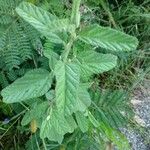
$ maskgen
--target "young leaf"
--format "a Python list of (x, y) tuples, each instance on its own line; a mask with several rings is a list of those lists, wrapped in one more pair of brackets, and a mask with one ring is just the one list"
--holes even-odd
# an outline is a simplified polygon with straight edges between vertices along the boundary
[(78, 66), (72, 63), (66, 63), (66, 64), (60, 61), (59, 61), (55, 68), (56, 82), (56, 104), (58, 109), (64, 111), (66, 115), (69, 114), (69, 115), (76, 111), (76, 107), (75, 109), (77, 98), (77, 90), (79, 86), (80, 72)]
[(71, 117), (73, 116), (65, 117), (63, 113), (62, 114), (60, 110), (59, 112), (56, 108), (51, 108), (49, 114), (45, 120), (43, 122), (41, 127), (41, 131), (40, 134), (41, 138), (46, 138), (46, 137), (53, 141), (58, 141), (60, 143), (62, 142), (63, 138), (64, 135), (69, 132), (72, 133), (76, 127), (76, 124), (73, 118)]
[(135, 50), (138, 44), (138, 40), (136, 38), (119, 31), (112, 29), (108, 27), (102, 27), (98, 25), (90, 25), (92, 26), (85, 27), (81, 32), (79, 35), (79, 39), (94, 46), (99, 46), (103, 48), (115, 51), (128, 51)]
[(80, 65), (81, 71), (81, 73), (84, 77), (84, 75), (89, 76), (87, 75), (102, 73), (110, 70), (116, 66), (117, 64), (117, 57), (111, 54), (106, 54), (98, 53), (94, 51), (86, 51), (79, 53), (79, 54), (75, 60), (76, 62), (77, 60), (79, 67)]
[(19, 79), (18, 79), (13, 83), (4, 89), (2, 90), (1, 94), (3, 97), (4, 102), (9, 103), (20, 102), (29, 99), (39, 97), (43, 95), (48, 91), (51, 86), (52, 79), (52, 75), (46, 70), (42, 69), (36, 69), (31, 71), (30, 71), (25, 74), (26, 75)]
[(24, 2), (20, 4), (19, 7), (16, 8), (16, 12), (26, 21), (29, 23), (45, 36), (51, 40), (53, 42), (58, 43), (62, 42), (60, 38), (55, 33), (59, 32), (68, 31), (72, 31), (74, 28), (74, 26), (70, 24), (68, 19), (61, 19), (61, 20), (44, 10), (30, 3)]

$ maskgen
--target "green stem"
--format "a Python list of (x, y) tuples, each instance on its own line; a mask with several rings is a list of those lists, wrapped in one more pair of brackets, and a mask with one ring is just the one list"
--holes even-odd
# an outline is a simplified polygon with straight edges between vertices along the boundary
[(78, 28), (80, 23), (80, 13), (79, 11), (81, 0), (74, 0), (73, 3), (72, 13), (71, 16), (71, 23), (74, 24), (75, 24), (75, 28), (72, 32), (70, 38), (70, 39), (66, 46), (65, 47), (64, 53), (62, 54), (63, 56), (63, 61), (66, 62), (72, 47), (74, 42), (76, 38), (76, 36), (75, 29)]
[(81, 0), (73, 0), (73, 4), (71, 18), (71, 23), (75, 24), (76, 26), (76, 28), (78, 28), (80, 23), (80, 10), (79, 12)]
[(65, 48), (63, 59), (64, 62), (66, 62), (71, 49), (76, 37), (76, 34), (74, 33), (72, 33), (70, 39)]
[(44, 148), (44, 150), (47, 150), (46, 144), (44, 139), (42, 139), (43, 144)]
[(109, 5), (108, 8), (103, 0), (100, 0), (100, 3), (102, 7), (106, 12), (108, 15), (109, 19), (113, 26), (117, 29), (117, 25), (115, 21), (111, 12), (110, 13)]

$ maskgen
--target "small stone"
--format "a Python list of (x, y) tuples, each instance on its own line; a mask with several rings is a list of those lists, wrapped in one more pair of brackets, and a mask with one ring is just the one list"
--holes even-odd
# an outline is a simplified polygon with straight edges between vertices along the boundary
[(134, 118), (137, 123), (143, 127), (147, 126), (146, 125), (145, 121), (138, 116), (136, 114)]

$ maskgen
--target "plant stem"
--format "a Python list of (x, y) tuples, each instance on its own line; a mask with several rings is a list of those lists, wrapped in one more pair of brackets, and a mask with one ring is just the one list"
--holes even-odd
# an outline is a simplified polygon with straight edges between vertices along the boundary
[(118, 28), (116, 23), (111, 12), (110, 11), (109, 6), (108, 8), (103, 0), (100, 0), (100, 3), (102, 7), (106, 12), (108, 15), (109, 19), (113, 26), (117, 29)]
[(72, 33), (70, 39), (65, 48), (64, 54), (63, 61), (66, 62), (71, 49), (76, 37), (76, 33), (74, 33), (76, 32)]
[(44, 150), (47, 150), (46, 144), (44, 139), (42, 139), (43, 144), (44, 148)]
[(75, 29), (72, 31), (69, 42), (67, 44), (65, 47), (65, 50), (63, 54), (62, 53), (63, 57), (63, 61), (66, 62), (68, 57), (73, 44), (76, 38), (76, 34), (75, 31), (77, 27), (78, 29), (80, 22), (80, 13), (79, 11), (81, 0), (74, 0), (73, 3), (72, 11), (71, 18), (71, 23), (74, 24), (75, 24)]
[(73, 0), (72, 12), (71, 17), (71, 23), (75, 24), (76, 26), (76, 28), (78, 28), (80, 24), (80, 10), (79, 12), (81, 0)]

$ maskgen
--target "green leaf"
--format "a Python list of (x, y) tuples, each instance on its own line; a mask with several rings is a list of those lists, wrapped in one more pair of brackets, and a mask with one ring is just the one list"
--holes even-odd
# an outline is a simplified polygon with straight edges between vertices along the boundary
[(86, 51), (79, 53), (79, 54), (75, 60), (76, 61), (77, 61), (81, 69), (81, 74), (87, 76), (92, 74), (96, 74), (105, 72), (110, 70), (116, 66), (117, 64), (117, 57), (111, 54), (106, 54), (98, 53), (94, 51)]
[(59, 55), (56, 53), (52, 51), (48, 53), (50, 54), (46, 55), (45, 51), (44, 54), (44, 55), (48, 57), (49, 61), (49, 65), (52, 70), (56, 69), (55, 68), (55, 64), (56, 65), (59, 59)]
[(78, 89), (78, 97), (77, 98), (75, 108), (76, 106), (76, 111), (80, 111), (84, 112), (87, 108), (88, 107), (91, 105), (91, 99), (89, 94), (87, 90), (87, 86), (86, 88), (84, 84), (80, 84), (80, 85)]
[(116, 145), (118, 149), (123, 150), (121, 149), (126, 150), (131, 150), (129, 143), (127, 139), (119, 130), (112, 128), (111, 128), (108, 126), (101, 123), (99, 129), (100, 127), (102, 131), (103, 130), (107, 138), (111, 141)]
[(89, 110), (88, 115), (88, 117), (90, 121), (93, 125), (93, 126), (97, 128), (101, 125), (100, 124), (91, 113)]
[(24, 76), (19, 79), (18, 79), (13, 83), (4, 89), (2, 90), (1, 94), (3, 97), (4, 102), (9, 103), (20, 102), (29, 99), (39, 97), (43, 95), (48, 91), (51, 86), (52, 78), (52, 74), (50, 74), (47, 70), (41, 69), (36, 69), (31, 71), (30, 71), (25, 74), (25, 76)]
[(128, 124), (130, 119), (132, 119), (133, 115), (134, 114), (128, 101), (128, 97), (126, 92), (121, 90), (109, 90), (101, 91), (101, 93), (98, 89), (97, 91), (94, 90), (92, 94), (91, 92), (92, 101), (93, 99), (93, 104), (96, 110), (95, 111), (95, 115), (93, 116), (97, 116), (99, 121), (103, 122), (103, 123), (108, 125), (114, 128), (117, 128), (124, 127)]
[(90, 121), (93, 125), (94, 127), (98, 129), (98, 136), (100, 131), (102, 135), (103, 133), (105, 137), (106, 136), (108, 140), (112, 141), (115, 145), (117, 145), (118, 148), (122, 150), (122, 149), (126, 150), (130, 150), (130, 147), (128, 141), (124, 135), (117, 130), (113, 128), (112, 128), (108, 125), (104, 124), (103, 122), (99, 121), (92, 115), (90, 111), (88, 113), (88, 117)]
[(77, 122), (79, 127), (83, 133), (88, 131), (88, 127), (89, 123), (88, 118), (87, 119), (85, 115), (84, 117), (84, 114), (80, 112), (76, 112), (75, 114)]
[(90, 25), (92, 26), (85, 27), (81, 32), (79, 35), (79, 39), (94, 46), (99, 46), (103, 48), (115, 51), (128, 51), (135, 50), (138, 44), (138, 40), (134, 37), (128, 35), (122, 32), (112, 29), (108, 27), (103, 27), (96, 25)]
[(48, 58), (49, 60), (49, 66), (51, 70), (54, 70), (55, 68), (55, 66), (60, 58), (59, 59), (59, 55), (54, 51), (56, 51), (55, 48), (56, 44), (53, 43), (48, 40), (47, 39), (44, 45), (44, 49), (43, 53), (44, 51), (44, 56)]
[(55, 91), (53, 90), (49, 90), (51, 91), (48, 91), (45, 95), (48, 101), (53, 101), (55, 98)]
[(56, 80), (56, 103), (57, 107), (60, 111), (65, 113), (66, 115), (69, 114), (69, 115), (76, 111), (77, 108), (75, 107), (77, 102), (77, 90), (79, 86), (80, 75), (80, 71), (78, 67), (79, 66), (72, 63), (66, 63), (66, 64), (60, 61), (59, 61), (57, 65), (56, 66), (55, 70)]
[(91, 99), (89, 94), (87, 90), (89, 84), (79, 84), (80, 75), (80, 71), (79, 70), (78, 65), (71, 63), (66, 64), (60, 61), (56, 66), (55, 70), (56, 78), (56, 102), (57, 108), (66, 114), (72, 114), (73, 112), (80, 111), (84, 112), (91, 104)]
[(22, 2), (16, 9), (16, 11), (23, 19), (29, 23), (45, 36), (53, 42), (57, 43), (61, 43), (62, 41), (55, 33), (66, 31), (70, 31), (74, 30), (74, 26), (72, 25), (70, 25), (70, 23), (68, 19), (59, 19), (55, 16), (40, 8), (30, 3), (24, 2)]
[(64, 114), (59, 111), (55, 108), (50, 108), (50, 110), (49, 114), (45, 120), (43, 122), (41, 128), (40, 134), (41, 138), (46, 138), (46, 137), (50, 140), (54, 141), (58, 141), (60, 143), (62, 142), (63, 138), (64, 135), (69, 132), (70, 133), (72, 133), (76, 127), (76, 124), (73, 118), (72, 117), (72, 116), (65, 117)]
[(44, 113), (45, 113), (47, 108), (48, 108), (48, 102), (43, 102), (39, 104), (37, 104), (32, 108), (28, 111), (26, 112), (22, 120), (21, 124), (24, 126), (30, 123), (33, 119), (37, 119), (42, 118)]

